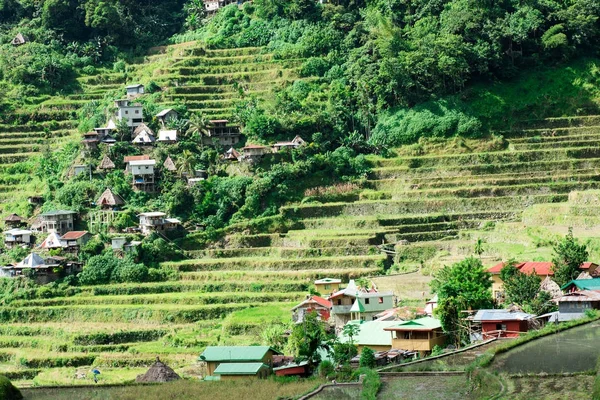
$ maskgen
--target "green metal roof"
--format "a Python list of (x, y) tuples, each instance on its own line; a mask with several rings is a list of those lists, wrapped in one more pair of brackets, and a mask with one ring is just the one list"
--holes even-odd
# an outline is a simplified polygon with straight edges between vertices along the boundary
[(424, 317), (413, 320), (402, 322), (393, 326), (393, 328), (404, 328), (411, 329), (409, 328), (422, 329), (436, 329), (441, 328), (441, 323), (438, 319), (430, 317)]
[[(366, 322), (362, 321), (351, 321), (348, 323), (357, 325), (359, 327), (359, 331), (357, 335), (353, 337), (353, 342), (358, 345), (362, 345), (366, 346), (371, 345), (376, 346), (374, 345), (382, 346), (391, 345), (391, 333), (383, 329), (397, 325), (399, 321), (370, 321)], [(349, 342), (351, 340), (342, 332), (339, 337), (339, 341), (343, 343)]]
[(568, 287), (572, 285), (575, 285), (578, 289), (585, 290), (600, 290), (600, 278), (593, 278), (591, 279), (585, 279), (573, 280), (562, 286), (561, 289), (563, 290)]
[(281, 354), (268, 346), (208, 346), (200, 356), (199, 360), (211, 362), (214, 361), (233, 361), (237, 362), (250, 361), (262, 361), (266, 353), (270, 350), (275, 354)]
[(365, 310), (365, 309), (361, 302), (357, 299), (356, 299), (353, 304), (350, 310), (350, 312), (364, 312)]
[(299, 363), (292, 363), (275, 368), (273, 368), (273, 371), (277, 371), (287, 369), (289, 368), (300, 367), (308, 365), (308, 361), (302, 361)]
[(257, 373), (262, 369), (270, 367), (262, 363), (222, 363), (215, 369), (214, 374), (217, 375), (253, 375)]

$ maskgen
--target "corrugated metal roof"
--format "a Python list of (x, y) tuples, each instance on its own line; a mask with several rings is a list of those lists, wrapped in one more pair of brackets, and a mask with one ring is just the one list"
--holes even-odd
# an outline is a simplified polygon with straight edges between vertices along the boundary
[(430, 317), (424, 317), (413, 320), (397, 323), (393, 326), (386, 329), (389, 330), (407, 330), (405, 331), (414, 330), (430, 330), (437, 329), (441, 328), (441, 323), (438, 319)]
[(200, 356), (200, 359), (204, 361), (261, 361), (267, 352), (270, 350), (275, 354), (281, 354), (268, 346), (208, 346)]
[(88, 234), (88, 231), (69, 231), (63, 235), (61, 239), (64, 240), (76, 240), (84, 236), (84, 235)]
[[(358, 325), (360, 329), (357, 335), (353, 337), (353, 342), (358, 345), (365, 345), (382, 346), (391, 345), (391, 335), (389, 331), (383, 330), (398, 324), (398, 321), (370, 321), (366, 322), (362, 321), (352, 321), (349, 323)], [(341, 343), (349, 342), (349, 338), (342, 332), (339, 337)]]
[(268, 368), (268, 366), (262, 363), (222, 363), (215, 369), (214, 374), (217, 375), (253, 375), (257, 373), (262, 369)]
[(561, 287), (563, 290), (568, 287), (572, 285), (576, 287), (581, 290), (600, 290), (600, 278), (592, 278), (594, 279), (573, 280), (566, 284)]
[(559, 303), (564, 302), (583, 302), (600, 301), (600, 291), (586, 290), (582, 290), (580, 291), (568, 293), (562, 296), (555, 299), (554, 301)]
[(528, 320), (535, 317), (534, 315), (523, 312), (498, 309), (492, 309), (488, 310), (479, 310), (473, 318), (473, 321), (479, 322), (490, 321), (519, 321)]

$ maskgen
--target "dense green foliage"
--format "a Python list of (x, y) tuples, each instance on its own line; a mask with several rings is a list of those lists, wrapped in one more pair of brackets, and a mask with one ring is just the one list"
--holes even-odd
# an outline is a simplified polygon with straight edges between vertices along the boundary
[(374, 368), (376, 367), (375, 353), (371, 348), (367, 347), (363, 347), (360, 357), (359, 362), (359, 367)]
[(11, 383), (9, 379), (4, 376), (0, 375), (0, 399), (5, 400), (19, 400), (23, 399), (23, 397), (19, 390)]
[(292, 333), (289, 339), (289, 346), (298, 361), (307, 361), (310, 368), (318, 366), (321, 361), (321, 356), (318, 352), (322, 349), (328, 350), (327, 340), (327, 336), (324, 323), (318, 319), (318, 314), (314, 311), (304, 315), (303, 322), (294, 326)]
[(489, 308), (492, 304), (491, 290), (492, 283), (491, 276), (485, 269), (480, 260), (473, 257), (470, 257), (451, 266), (446, 266), (439, 271), (431, 283), (432, 291), (438, 294), (438, 306), (435, 311), (436, 314), (441, 321), (442, 327), (450, 339), (455, 343), (459, 344), (463, 342), (465, 333), (460, 324), (462, 310)]
[(113, 283), (132, 282), (142, 282), (146, 280), (148, 273), (148, 268), (142, 264), (134, 263), (130, 258), (120, 259), (109, 253), (92, 257), (88, 260), (82, 273), (78, 275), (79, 281), (82, 285), (93, 285)]
[(579, 244), (577, 240), (573, 237), (572, 228), (569, 228), (568, 234), (554, 247), (553, 267), (554, 273), (554, 279), (557, 284), (561, 286), (576, 278), (579, 274), (581, 265), (588, 260), (589, 253), (585, 244)]
[(541, 277), (534, 273), (526, 274), (517, 269), (512, 263), (508, 263), (501, 271), (500, 276), (503, 286), (506, 304), (515, 304), (521, 306), (526, 311), (538, 315), (552, 311), (555, 307), (551, 300), (552, 297), (550, 293), (540, 290)]

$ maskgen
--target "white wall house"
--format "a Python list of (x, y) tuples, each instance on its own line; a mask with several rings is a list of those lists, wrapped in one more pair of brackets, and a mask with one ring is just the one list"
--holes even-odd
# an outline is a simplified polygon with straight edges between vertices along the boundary
[(117, 109), (115, 112), (115, 117), (120, 121), (125, 120), (128, 126), (135, 128), (143, 123), (143, 106), (139, 103), (132, 103), (128, 100), (118, 100), (114, 102)]

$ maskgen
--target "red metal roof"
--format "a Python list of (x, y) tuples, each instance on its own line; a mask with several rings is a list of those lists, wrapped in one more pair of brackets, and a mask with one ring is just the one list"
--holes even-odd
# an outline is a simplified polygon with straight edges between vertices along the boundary
[[(533, 273), (535, 269), (536, 274), (540, 276), (551, 276), (555, 273), (552, 270), (553, 262), (539, 262), (529, 261), (515, 264), (515, 267), (524, 273), (529, 274)], [(492, 274), (499, 274), (501, 270), (507, 263), (501, 262), (486, 270)], [(599, 265), (592, 262), (585, 262), (579, 268), (585, 270), (593, 269)]]
[(332, 302), (325, 299), (321, 297), (317, 296), (312, 296), (312, 298), (311, 299), (320, 305), (324, 307), (331, 308), (332, 306)]
[(61, 240), (76, 240), (82, 237), (89, 232), (85, 231), (71, 231), (64, 234), (61, 238)]
[(124, 157), (124, 163), (129, 163), (127, 162), (135, 161), (150, 160), (150, 156), (148, 155), (141, 155), (137, 156), (128, 156)]
[(589, 270), (591, 268), (595, 268), (599, 266), (595, 263), (591, 262), (585, 262), (580, 266), (580, 270), (581, 269)]

